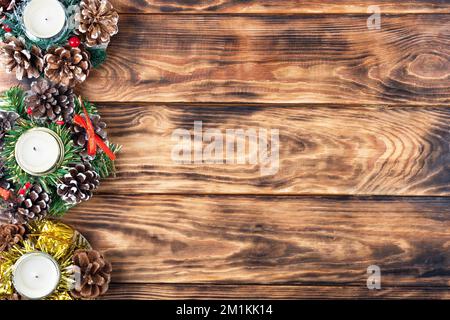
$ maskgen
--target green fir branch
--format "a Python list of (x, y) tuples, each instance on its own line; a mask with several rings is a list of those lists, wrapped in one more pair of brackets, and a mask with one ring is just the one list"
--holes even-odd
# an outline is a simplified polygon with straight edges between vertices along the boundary
[[(92, 103), (84, 99), (83, 98), (83, 103), (86, 109), (86, 110), (90, 116), (98, 114), (98, 110), (95, 104)], [(79, 103), (78, 99), (75, 99), (75, 104), (74, 108), (75, 114), (85, 115), (84, 114), (84, 112), (80, 104)]]
[(25, 102), (25, 98), (26, 92), (19, 86), (15, 86), (4, 92), (0, 97), (1, 102), (0, 103), (0, 109), (6, 111), (18, 113), (17, 114), (22, 117), (27, 117), (26, 110)]
[[(104, 152), (102, 152), (97, 154), (95, 158), (91, 161), (91, 165), (92, 165), (94, 170), (99, 174), (101, 178), (105, 178), (111, 176), (115, 177), (116, 175), (116, 170), (114, 161), (109, 158)], [(122, 146), (111, 143), (108, 143), (108, 146), (113, 153), (116, 154), (121, 150)]]
[[(71, 209), (74, 205), (69, 204), (63, 200), (58, 196), (54, 197), (49, 209), (49, 215), (56, 217), (62, 217), (67, 211)], [(56, 190), (55, 193), (56, 195)]]
[(93, 67), (96, 68), (98, 67), (106, 61), (107, 55), (106, 51), (105, 49), (97, 48), (86, 48), (87, 50), (90, 54), (90, 60), (92, 64)]

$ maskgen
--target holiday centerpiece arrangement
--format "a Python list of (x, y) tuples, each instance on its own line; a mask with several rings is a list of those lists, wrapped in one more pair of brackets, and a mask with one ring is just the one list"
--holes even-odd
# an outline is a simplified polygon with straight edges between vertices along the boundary
[(112, 269), (111, 265), (100, 252), (93, 250), (85, 238), (74, 229), (62, 223), (44, 219), (27, 224), (5, 224), (0, 226), (0, 299), (14, 300), (27, 299), (50, 299), (57, 300), (94, 299), (105, 293), (108, 289)]
[(106, 125), (99, 116), (95, 105), (76, 97), (71, 89), (61, 84), (54, 84), (42, 78), (32, 84), (28, 92), (19, 87), (15, 87), (9, 90), (1, 97), (0, 112), (0, 189), (1, 215), (8, 219), (10, 223), (24, 223), (47, 216), (61, 216), (74, 205), (90, 199), (94, 190), (99, 186), (100, 179), (114, 173), (114, 161), (120, 146), (110, 143), (107, 138)]
[(85, 81), (89, 74), (92, 67), (100, 65), (106, 59), (106, 48), (112, 36), (118, 32), (118, 15), (108, 0), (0, 0), (0, 39), (2, 43), (0, 50), (0, 58), (8, 73), (14, 72), (18, 80), (37, 78), (41, 75), (55, 83), (73, 87)]
[(0, 299), (92, 299), (106, 293), (110, 280), (111, 266), (98, 251), (93, 250), (85, 238), (72, 228), (51, 218), (60, 217), (73, 206), (89, 199), (100, 184), (100, 180), (114, 173), (114, 160), (121, 147), (109, 142), (105, 129), (107, 125), (102, 121), (95, 105), (75, 95), (73, 88), (86, 80), (92, 68), (102, 63), (106, 57), (106, 49), (112, 36), (118, 32), (118, 15), (108, 0), (0, 0), (0, 60), (8, 73), (15, 73), (17, 80), (32, 79), (30, 90), (15, 86), (0, 96), (0, 223), (8, 219), (8, 224), (0, 224)]

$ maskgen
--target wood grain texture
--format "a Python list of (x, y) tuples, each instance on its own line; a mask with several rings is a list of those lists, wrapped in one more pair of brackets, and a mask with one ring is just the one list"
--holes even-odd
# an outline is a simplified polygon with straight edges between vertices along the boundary
[[(103, 180), (100, 192), (122, 194), (159, 193), (282, 194), (320, 194), (389, 195), (450, 195), (450, 108), (357, 107), (331, 106), (297, 107), (233, 105), (222, 106), (126, 104), (106, 104), (101, 106), (100, 111), (109, 126), (108, 130), (111, 141), (124, 145), (117, 162), (118, 175), (116, 179)], [(172, 133), (177, 129), (186, 129), (193, 135), (194, 121), (203, 121), (203, 130), (216, 129), (225, 134), (225, 129), (279, 129), (279, 170), (273, 175), (262, 175), (260, 164), (178, 164), (172, 158), (172, 150), (179, 142), (172, 139)], [(246, 154), (254, 144), (247, 142)]]
[(114, 195), (98, 195), (90, 201), (73, 209), (63, 220), (74, 225), (92, 242), (94, 247), (104, 251), (113, 264), (113, 280), (120, 283), (202, 283), (253, 284), (354, 285), (365, 287), (367, 266), (375, 264), (381, 267), (383, 287), (408, 286), (449, 287), (450, 198), (353, 198), (245, 196), (134, 196)]
[(94, 101), (205, 102), (325, 103), (376, 104), (380, 103), (422, 105), (448, 104), (450, 100), (450, 15), (412, 15), (384, 17), (381, 30), (367, 30), (365, 16), (238, 16), (191, 15), (122, 15), (119, 35), (113, 39), (106, 64), (94, 71), (80, 91)]
[(353, 13), (367, 13), (367, 7), (374, 4), (381, 7), (383, 13), (450, 13), (450, 4), (444, 0), (415, 0), (411, 1), (391, 0), (379, 0), (375, 2), (368, 0), (342, 0), (338, 1), (328, 0), (292, 0), (288, 1), (272, 0), (199, 0), (194, 1), (178, 0), (113, 0), (111, 1), (120, 12), (131, 13), (226, 13), (252, 14), (299, 13), (305, 14), (318, 13)]
[(145, 300), (152, 299), (164, 300), (169, 299), (275, 299), (285, 299), (289, 300), (294, 299), (450, 299), (450, 293), (447, 287), (440, 288), (420, 287), (403, 287), (399, 286), (395, 287), (382, 288), (382, 290), (368, 290), (364, 285), (356, 286), (316, 286), (294, 285), (220, 285), (198, 284), (143, 284), (113, 283), (104, 299), (127, 299)]
[[(425, 105), (448, 104), (450, 100), (450, 15), (407, 15), (383, 17), (381, 30), (368, 30), (366, 26), (367, 16), (329, 16), (323, 15), (289, 16), (279, 15), (265, 16), (183, 15), (123, 15), (120, 21), (120, 33), (114, 38), (108, 51), (110, 57), (101, 68), (94, 70), (80, 90), (92, 100), (101, 101), (220, 102), (309, 103), (379, 103)], [(12, 75), (1, 78), (0, 89), (7, 89), (12, 83)]]

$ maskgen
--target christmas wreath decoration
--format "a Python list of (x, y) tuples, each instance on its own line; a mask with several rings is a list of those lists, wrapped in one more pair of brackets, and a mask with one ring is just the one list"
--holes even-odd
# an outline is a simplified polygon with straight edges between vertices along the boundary
[(5, 68), (8, 73), (14, 72), (18, 80), (36, 78), (43, 76), (55, 83), (62, 84), (68, 87), (73, 87), (85, 81), (89, 74), (92, 67), (98, 67), (106, 58), (106, 49), (112, 36), (118, 32), (118, 14), (108, 0), (0, 0), (0, 7), (0, 38), (2, 42), (0, 49), (0, 57)]
[(112, 266), (99, 251), (93, 250), (87, 240), (78, 232), (69, 226), (60, 222), (45, 219), (27, 224), (5, 224), (0, 226), (0, 299), (4, 300), (37, 299), (62, 300), (87, 299), (94, 299), (107, 292), (110, 281)]
[(60, 84), (54, 84), (43, 78), (31, 84), (31, 90), (26, 92), (20, 87), (14, 87), (4, 93), (1, 99), (0, 112), (0, 189), (1, 215), (7, 218), (10, 223), (21, 224), (48, 216), (61, 216), (74, 205), (90, 199), (94, 190), (100, 185), (100, 179), (115, 173), (114, 160), (121, 147), (108, 141), (105, 129), (107, 125), (102, 121), (95, 105), (76, 97), (70, 88)]

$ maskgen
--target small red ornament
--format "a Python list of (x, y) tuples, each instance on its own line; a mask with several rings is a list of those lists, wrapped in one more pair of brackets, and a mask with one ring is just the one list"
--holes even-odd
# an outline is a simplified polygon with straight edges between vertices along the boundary
[(28, 115), (31, 115), (33, 113), (33, 109), (32, 111), (31, 107), (28, 107), (26, 112), (27, 112)]
[(58, 125), (64, 125), (65, 122), (61, 120), (57, 120), (55, 123)]
[(25, 185), (25, 189), (29, 189), (31, 187), (31, 183), (29, 182), (28, 181)]
[(3, 25), (2, 28), (5, 32), (10, 32), (13, 30), (7, 25)]
[(69, 44), (70, 46), (76, 48), (74, 47), (78, 47), (81, 43), (80, 39), (76, 36), (72, 36), (74, 37), (69, 38)]
[(18, 193), (20, 194), (18, 195), (25, 195), (26, 190), (24, 189), (20, 189)]

